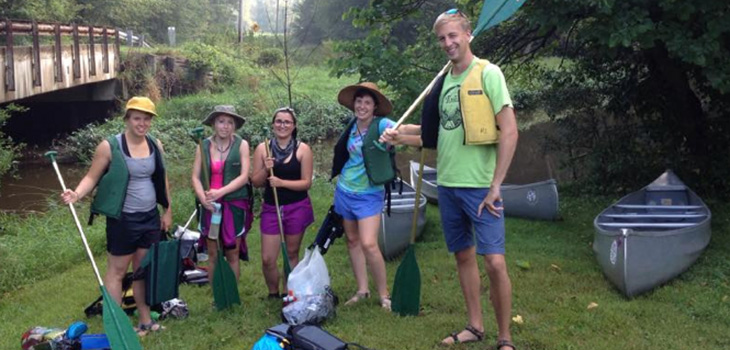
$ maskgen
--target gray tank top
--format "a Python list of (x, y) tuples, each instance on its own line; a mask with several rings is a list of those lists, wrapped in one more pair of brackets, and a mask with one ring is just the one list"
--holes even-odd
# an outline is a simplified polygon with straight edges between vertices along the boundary
[[(155, 170), (155, 156), (152, 152), (149, 156), (141, 158), (133, 158), (128, 155), (122, 150), (129, 174), (129, 181), (122, 211), (126, 213), (145, 212), (150, 211), (156, 207), (156, 196), (154, 186), (151, 177)], [(119, 144), (123, 149), (122, 142), (122, 134), (115, 135)]]

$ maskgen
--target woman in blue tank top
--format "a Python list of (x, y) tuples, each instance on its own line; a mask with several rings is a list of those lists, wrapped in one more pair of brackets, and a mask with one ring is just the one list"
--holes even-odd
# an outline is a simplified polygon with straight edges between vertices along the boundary
[[(296, 116), (293, 109), (286, 107), (275, 110), (272, 125), (275, 137), (270, 141), (269, 148), (272, 152), (268, 157), (265, 143), (259, 144), (254, 151), (252, 182), (255, 187), (265, 187), (264, 201), (262, 205), (261, 219), (262, 247), (262, 267), (270, 298), (280, 298), (279, 285), (279, 273), (277, 268), (280, 240), (276, 207), (272, 187), (276, 187), (289, 262), (292, 269), (298, 262), (301, 243), (304, 231), (315, 220), (308, 190), (312, 185), (313, 155), (309, 145), (297, 140)], [(273, 168), (274, 176), (269, 172)]]

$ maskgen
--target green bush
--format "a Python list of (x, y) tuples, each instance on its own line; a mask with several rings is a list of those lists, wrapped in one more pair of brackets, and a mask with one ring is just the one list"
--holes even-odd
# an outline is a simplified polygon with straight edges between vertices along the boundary
[(258, 65), (265, 67), (272, 67), (280, 64), (284, 59), (284, 54), (280, 49), (276, 48), (268, 48), (261, 51), (256, 61)]
[[(14, 165), (15, 159), (24, 146), (23, 144), (14, 144), (11, 138), (0, 131), (0, 178), (1, 177), (12, 169)], [(0, 130), (1, 130), (13, 112), (21, 112), (25, 110), (25, 108), (12, 104), (10, 104), (4, 108), (0, 108)]]
[(247, 60), (238, 59), (235, 53), (229, 48), (221, 46), (214, 46), (199, 42), (188, 42), (181, 49), (182, 54), (188, 59), (188, 64), (196, 78), (200, 78), (209, 72), (212, 76), (212, 84), (215, 86), (240, 83), (245, 78), (256, 74), (255, 70), (247, 64)]

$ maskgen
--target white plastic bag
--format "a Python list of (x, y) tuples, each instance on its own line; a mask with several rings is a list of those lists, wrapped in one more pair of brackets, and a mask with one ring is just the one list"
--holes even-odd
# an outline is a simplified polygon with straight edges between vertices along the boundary
[(287, 285), (289, 290), (289, 294), (294, 296), (298, 300), (304, 300), (306, 296), (323, 294), (326, 293), (326, 289), (330, 284), (330, 280), (327, 267), (318, 247), (311, 249), (307, 249), (303, 260), (301, 260), (289, 275)]

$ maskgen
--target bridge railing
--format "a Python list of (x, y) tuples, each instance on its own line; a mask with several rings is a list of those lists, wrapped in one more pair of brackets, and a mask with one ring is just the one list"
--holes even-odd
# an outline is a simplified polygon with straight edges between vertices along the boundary
[(62, 37), (72, 37), (72, 79), (81, 79), (81, 61), (80, 48), (82, 37), (88, 44), (88, 75), (96, 76), (96, 55), (95, 50), (97, 41), (101, 41), (103, 75), (110, 72), (109, 61), (109, 52), (110, 40), (114, 50), (114, 72), (119, 70), (119, 59), (120, 33), (117, 29), (100, 26), (89, 26), (74, 24), (44, 23), (38, 23), (34, 21), (0, 20), (0, 35), (5, 36), (4, 79), (6, 92), (15, 91), (16, 87), (14, 47), (16, 36), (29, 36), (32, 42), (31, 53), (31, 63), (32, 85), (36, 87), (42, 84), (40, 57), (41, 50), (39, 37), (53, 37), (53, 46), (54, 82), (64, 82)]

